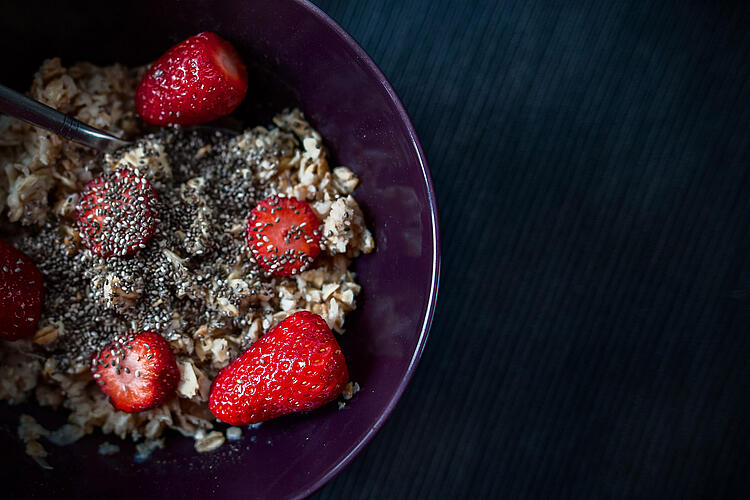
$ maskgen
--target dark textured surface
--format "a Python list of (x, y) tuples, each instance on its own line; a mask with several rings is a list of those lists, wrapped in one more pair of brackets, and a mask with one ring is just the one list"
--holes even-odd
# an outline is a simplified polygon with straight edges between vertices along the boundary
[(411, 114), (430, 161), (440, 205), (443, 240), (443, 268), (437, 314), (428, 346), (412, 384), (379, 435), (344, 471), (317, 494), (315, 498), (660, 497), (742, 497), (749, 491), (750, 343), (750, 226), (750, 150), (750, 16), (744, 3), (549, 1), (464, 2), (457, 0), (383, 1), (317, 0), (317, 4), (352, 34), (383, 69)]

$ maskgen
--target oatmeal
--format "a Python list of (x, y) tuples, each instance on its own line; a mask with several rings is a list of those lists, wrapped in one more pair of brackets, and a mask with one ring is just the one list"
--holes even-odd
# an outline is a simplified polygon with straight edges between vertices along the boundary
[[(138, 440), (141, 459), (163, 444), (162, 432), (170, 428), (196, 440), (195, 450), (207, 452), (241, 436), (241, 428), (218, 429), (207, 404), (211, 383), (217, 372), (277, 323), (297, 311), (306, 310), (320, 315), (332, 330), (343, 334), (345, 314), (354, 309), (360, 288), (349, 266), (354, 257), (373, 250), (374, 242), (353, 194), (359, 180), (347, 167), (329, 167), (321, 137), (296, 109), (278, 114), (270, 127), (255, 127), (238, 134), (169, 128), (144, 136), (131, 147), (101, 156), (23, 124), (5, 124), (8, 134), (0, 149), (0, 163), (7, 177), (0, 181), (0, 207), (12, 222), (24, 223), (2, 236), (31, 258), (45, 277), (45, 300), (38, 329), (30, 340), (0, 343), (0, 398), (14, 403), (34, 398), (41, 405), (69, 410), (68, 424), (53, 432), (41, 427), (29, 416), (22, 417), (20, 434), (30, 455), (46, 464), (42, 440), (65, 445), (99, 428), (105, 433)], [(180, 374), (176, 397), (153, 409), (134, 413), (117, 412), (97, 386), (89, 370), (91, 357), (117, 336), (129, 331), (156, 331), (165, 338), (175, 355)], [(124, 169), (148, 180), (157, 195), (153, 202), (158, 219), (153, 236), (126, 258), (104, 258), (92, 252), (82, 241), (76, 214), (83, 186), (97, 175), (116, 175)], [(294, 198), (307, 202), (320, 222), (320, 255), (310, 267), (290, 276), (273, 276), (258, 265), (245, 239), (249, 212), (259, 201), (270, 198)], [(79, 65), (67, 70), (54, 60), (45, 62), (32, 87), (32, 96), (56, 96), (59, 102), (77, 103), (79, 117), (115, 132), (138, 131), (128, 107), (139, 71)], [(118, 240), (107, 243), (114, 253), (126, 252)], [(112, 453), (116, 446), (102, 443), (101, 454)], [(350, 383), (344, 394), (348, 400), (358, 387)], [(105, 108), (115, 111), (98, 121)]]

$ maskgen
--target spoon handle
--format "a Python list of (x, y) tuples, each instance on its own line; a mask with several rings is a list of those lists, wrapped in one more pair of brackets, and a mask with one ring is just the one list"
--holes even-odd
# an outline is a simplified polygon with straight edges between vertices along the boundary
[(90, 126), (24, 95), (19, 93), (0, 84), (0, 111), (38, 127), (46, 129), (65, 138), (86, 146), (105, 151), (111, 148), (130, 144), (130, 142), (123, 140)]

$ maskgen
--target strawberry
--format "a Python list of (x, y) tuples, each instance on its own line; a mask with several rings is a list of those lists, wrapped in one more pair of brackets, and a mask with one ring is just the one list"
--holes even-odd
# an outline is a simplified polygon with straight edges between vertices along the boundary
[(111, 403), (116, 409), (130, 413), (155, 408), (174, 395), (180, 378), (180, 374), (175, 357), (167, 341), (161, 335), (151, 332), (144, 332), (118, 338), (103, 348), (92, 360), (91, 371), (102, 392), (108, 396)]
[(294, 275), (308, 268), (320, 253), (321, 228), (317, 217), (308, 204), (295, 198), (285, 198), (273, 196), (260, 202), (251, 212), (247, 225), (247, 242), (255, 259), (262, 268), (275, 275), (284, 276)]
[(81, 198), (77, 207), (77, 224), (82, 241), (92, 252), (102, 257), (123, 256), (131, 254), (144, 247), (156, 230), (157, 219), (156, 212), (158, 197), (146, 178), (127, 168), (122, 168), (111, 174), (104, 175), (90, 181), (81, 193)]
[(12, 341), (32, 336), (40, 318), (44, 293), (42, 275), (30, 259), (10, 244), (0, 240), (0, 339)]
[(161, 126), (170, 124), (191, 125), (207, 122), (231, 113), (245, 97), (248, 85), (247, 70), (239, 55), (229, 42), (210, 32), (203, 32), (189, 38), (172, 47), (149, 68), (138, 85), (135, 96), (136, 109), (145, 122)]
[(222, 369), (213, 382), (209, 398), (209, 409), (221, 421), (238, 426), (261, 422), (287, 414), (315, 409), (335, 399), (342, 391), (348, 380), (348, 372), (344, 357), (338, 344), (326, 322), (320, 316), (303, 310), (291, 315), (262, 337), (228, 366)]

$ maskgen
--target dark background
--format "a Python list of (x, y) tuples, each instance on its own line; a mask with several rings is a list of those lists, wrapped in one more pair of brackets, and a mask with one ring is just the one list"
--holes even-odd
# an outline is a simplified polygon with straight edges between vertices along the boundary
[(316, 0), (317, 4), (351, 33), (382, 68), (410, 112), (430, 162), (439, 201), (443, 246), (440, 294), (431, 336), (416, 375), (388, 422), (364, 452), (314, 497), (341, 498), (633, 497), (638, 498), (743, 497), (750, 491), (750, 333), (750, 195), (750, 14), (745, 2), (694, 2), (382, 0)]

